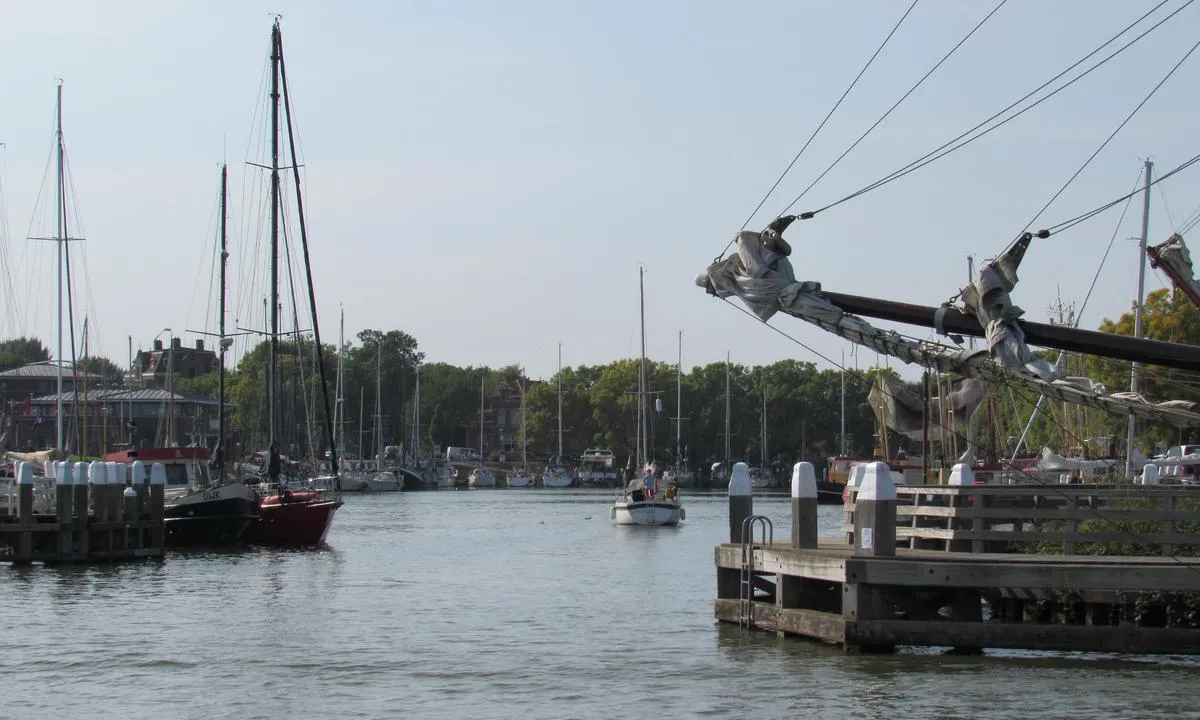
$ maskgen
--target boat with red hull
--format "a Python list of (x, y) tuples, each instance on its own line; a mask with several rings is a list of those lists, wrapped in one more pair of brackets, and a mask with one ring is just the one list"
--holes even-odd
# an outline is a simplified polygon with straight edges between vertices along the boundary
[(263, 496), (259, 507), (260, 513), (258, 520), (247, 531), (247, 541), (257, 544), (295, 546), (319, 545), (324, 543), (336, 511), (344, 504), (336, 494), (320, 490), (290, 490), (284, 489)]

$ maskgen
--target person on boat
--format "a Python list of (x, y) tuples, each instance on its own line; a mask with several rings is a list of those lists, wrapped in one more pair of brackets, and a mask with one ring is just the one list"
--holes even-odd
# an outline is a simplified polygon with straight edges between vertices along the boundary
[(672, 478), (667, 484), (664, 490), (664, 499), (672, 502), (676, 501), (678, 492), (678, 486), (676, 481)]
[(653, 499), (657, 492), (657, 482), (655, 477), (653, 468), (651, 466), (647, 466), (644, 471), (643, 483), (645, 487), (647, 499)]
[(633, 502), (643, 502), (646, 498), (646, 485), (643, 477), (635, 476), (629, 483), (627, 487), (627, 492)]

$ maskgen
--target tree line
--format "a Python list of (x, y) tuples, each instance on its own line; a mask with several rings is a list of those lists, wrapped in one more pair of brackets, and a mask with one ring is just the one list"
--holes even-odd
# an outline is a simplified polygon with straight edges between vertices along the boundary
[[(548, 379), (527, 379), (518, 365), (495, 368), (426, 362), (416, 339), (403, 330), (368, 330), (341, 348), (324, 346), (331, 411), (340, 406), (345, 446), (356, 454), (373, 455), (376, 429), (382, 432), (384, 445), (410, 445), (414, 420), (414, 395), (420, 374), (419, 450), (423, 455), (453, 445), (475, 446), (478, 442), (480, 385), (489, 399), (503, 385), (524, 394), (523, 434), (529, 453), (544, 458), (558, 454), (559, 394), (561, 390), (563, 454), (577, 457), (588, 447), (609, 447), (622, 459), (635, 453), (638, 360), (624, 359), (604, 364), (567, 367)], [(762, 366), (712, 363), (678, 373), (674, 364), (647, 360), (650, 449), (656, 460), (674, 462), (677, 434), (688, 466), (698, 469), (723, 460), (786, 464), (802, 458), (821, 464), (826, 457), (841, 453), (868, 457), (879, 445), (877, 411), (867, 397), (881, 374), (896, 376), (894, 369), (820, 370), (812, 363), (789, 359)], [(315, 348), (310, 338), (279, 342), (279, 388), (283, 449), (297, 455), (325, 453), (325, 400), (320, 391)], [(1035, 452), (1046, 444), (1061, 453), (1107, 454), (1125, 434), (1126, 417), (1045, 402), (1029, 429), (1024, 448)], [(252, 347), (226, 375), (229, 427), (237, 448), (257, 448), (266, 443), (269, 420), (265, 411), (267, 342)], [(970, 428), (956, 428), (963, 448), (969, 432), (980, 458), (1010, 454), (1037, 404), (1037, 396), (1016, 388), (992, 388)], [(1184, 343), (1200, 343), (1200, 313), (1182, 294), (1159, 289), (1146, 297), (1143, 322), (1145, 337)], [(1200, 401), (1200, 384), (1182, 371), (1146, 366), (1142, 368), (1141, 392), (1150, 398)], [(1068, 374), (1094, 377), (1111, 389), (1128, 388), (1130, 363), (1095, 357), (1066, 356), (1062, 363)], [(36, 337), (0, 341), (0, 369), (50, 359), (50, 354)], [(1192, 438), (1172, 428), (1143, 422), (1137, 429), (1138, 445), (1147, 452)], [(216, 398), (218, 378), (215, 374), (177, 382), (179, 392)], [(113, 385), (123, 383), (118, 366), (106, 358), (83, 358), (81, 366), (103, 370)], [(1102, 332), (1132, 334), (1133, 312), (1100, 323)], [(916, 443), (893, 437), (888, 442), (892, 452)], [(726, 382), (729, 387), (728, 458), (726, 454)], [(342, 401), (333, 400), (340, 362)], [(1050, 363), (1059, 360), (1057, 351), (1040, 351)], [(845, 438), (841, 438), (844, 381)], [(920, 393), (921, 381), (909, 385)], [(376, 412), (377, 377), (380, 405)]]

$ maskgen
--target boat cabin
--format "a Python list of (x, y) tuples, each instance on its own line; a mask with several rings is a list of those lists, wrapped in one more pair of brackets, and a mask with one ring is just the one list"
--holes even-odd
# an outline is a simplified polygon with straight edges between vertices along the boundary
[(156, 463), (164, 464), (166, 472), (166, 491), (183, 490), (193, 487), (203, 487), (212, 484), (209, 470), (210, 450), (202, 447), (179, 447), (177, 448), (147, 448), (114, 452), (104, 456), (104, 461), (111, 462), (130, 463), (140, 460), (147, 466)]

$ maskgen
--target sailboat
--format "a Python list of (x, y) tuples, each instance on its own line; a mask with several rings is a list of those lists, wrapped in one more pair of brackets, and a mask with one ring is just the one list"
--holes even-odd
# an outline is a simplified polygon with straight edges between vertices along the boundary
[(645, 345), (644, 296), (644, 268), (639, 267), (639, 295), (641, 351), (638, 368), (636, 451), (638, 467), (645, 470), (644, 475), (635, 479), (622, 488), (610, 511), (611, 518), (617, 525), (674, 526), (686, 517), (675, 491), (676, 487), (668, 485), (663, 491), (660, 498), (656, 496), (653, 468), (650, 464), (648, 434), (648, 414), (645, 404), (647, 388)]
[(508, 473), (506, 477), (506, 486), (510, 488), (533, 487), (533, 479), (528, 470), (526, 439), (525, 396), (525, 388), (521, 386), (520, 410), (521, 434), (522, 466)]
[(558, 343), (558, 455), (552, 457), (541, 477), (541, 487), (569, 487), (575, 484), (575, 476), (571, 474), (571, 469), (563, 454), (563, 343)]
[(684, 418), (682, 414), (682, 331), (679, 331), (678, 338), (677, 388), (676, 421), (676, 438), (675, 463), (664, 475), (664, 482), (674, 482), (678, 488), (692, 488), (695, 484), (695, 475), (687, 466), (683, 450), (681, 429)]
[(494, 473), (484, 466), (484, 418), (485, 378), (481, 376), (480, 408), (479, 465), (470, 474), (468, 478), (468, 487), (473, 488), (493, 488), (497, 485)]
[[(167, 422), (168, 434), (165, 447), (132, 449), (106, 454), (104, 461), (131, 464), (136, 461), (165, 464), (167, 483), (164, 511), (164, 530), (167, 547), (179, 548), (228, 545), (243, 542), (247, 531), (260, 516), (258, 495), (243, 483), (225, 478), (225, 354), (231, 343), (225, 329), (225, 300), (227, 253), (227, 168), (222, 164), (220, 186), (219, 274), (220, 294), (218, 345), (219, 354), (218, 379), (218, 436), (215, 454), (203, 447), (177, 447), (173, 439), (175, 420), (168, 412)], [(168, 370), (168, 383), (172, 381), (174, 369)]]
[(338, 356), (335, 389), (335, 443), (342, 461), (341, 473), (339, 474), (340, 488), (343, 492), (356, 492), (366, 490), (367, 486), (366, 474), (360, 469), (354, 468), (346, 460), (345, 439), (345, 404), (344, 395), (345, 391), (344, 370), (344, 309), (340, 313)]
[(382, 341), (377, 346), (377, 360), (375, 418), (375, 446), (376, 454), (373, 472), (366, 479), (367, 489), (374, 492), (387, 491), (398, 491), (400, 487), (399, 481), (393, 472), (387, 471), (383, 469), (384, 453), (381, 407), (382, 409), (382, 366), (381, 362), (382, 352)]
[(753, 489), (770, 489), (776, 487), (776, 480), (771, 474), (769, 462), (766, 394), (764, 386), (760, 414), (760, 432), (761, 436), (760, 449), (760, 462), (758, 466), (750, 466), (749, 475)]
[[(299, 165), (295, 156), (291, 112), (279, 21), (272, 26), (270, 55), (271, 71), (269, 98), (271, 113), (271, 235), (269, 362), (267, 366), (267, 411), (269, 418), (269, 443), (265, 473), (260, 482), (260, 520), (251, 526), (247, 537), (251, 542), (282, 545), (317, 545), (324, 542), (337, 509), (343, 505), (338, 489), (338, 448), (334, 440), (315, 303), (315, 293), (311, 285), (307, 234), (300, 185)], [(278, 344), (280, 336), (280, 301), (279, 274), (281, 215), (284, 210), (280, 189), (280, 109), (283, 100), (296, 196), (294, 202), (298, 215), (299, 236), (304, 249), (304, 268), (309, 281), (309, 294), (321, 389), (325, 407), (324, 413), (334, 488), (323, 488), (314, 483), (304, 483), (297, 487), (282, 475), (282, 459), (278, 450), (282, 424), (280, 417)]]

